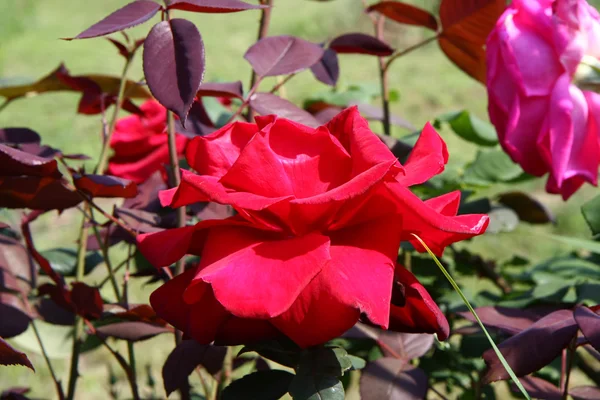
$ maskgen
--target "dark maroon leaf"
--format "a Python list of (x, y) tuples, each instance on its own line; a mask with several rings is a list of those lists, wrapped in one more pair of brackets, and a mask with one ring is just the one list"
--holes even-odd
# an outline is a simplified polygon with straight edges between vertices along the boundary
[(161, 217), (157, 214), (141, 210), (118, 208), (115, 211), (116, 216), (121, 219), (132, 229), (138, 232), (143, 233), (156, 232), (164, 229), (159, 227), (161, 223)]
[(226, 347), (201, 344), (193, 340), (184, 340), (170, 353), (163, 367), (162, 372), (165, 390), (167, 395), (187, 384), (187, 379), (197, 366), (201, 365), (205, 367), (209, 373), (214, 374), (220, 371), (222, 367), (226, 352)]
[(506, 0), (442, 0), (439, 11), (440, 19), (445, 33), (472, 43), (476, 45), (483, 46), (489, 34), (495, 25), (498, 19), (506, 7)]
[(153, 27), (145, 41), (143, 56), (143, 67), (147, 83), (152, 93), (161, 104), (178, 115), (181, 120), (185, 123), (186, 118), (204, 75), (205, 65), (204, 45), (201, 36), (196, 27), (192, 22), (182, 19), (171, 19), (173, 20), (160, 22)]
[(185, 126), (178, 120), (175, 121), (175, 128), (177, 133), (185, 135), (192, 138), (196, 136), (203, 136), (211, 133), (215, 131), (214, 125), (207, 112), (201, 99), (196, 99), (192, 105)]
[(419, 400), (424, 399), (428, 389), (428, 380), (427, 376), (423, 370), (410, 366), (406, 361), (388, 357), (384, 357), (368, 364), (362, 371), (360, 382), (360, 389), (361, 399), (366, 400)]
[(243, 97), (243, 86), (241, 81), (237, 81), (233, 82), (216, 83), (218, 82), (210, 83), (205, 83), (201, 84), (199, 88), (197, 93), (197, 97), (202, 97), (206, 96), (211, 97), (225, 97), (230, 98), (230, 97), (242, 99)]
[(0, 265), (0, 292), (7, 292), (18, 293), (21, 289), (16, 277), (12, 272), (5, 268)]
[(267, 370), (271, 369), (270, 365), (267, 363), (265, 359), (261, 357), (257, 357), (255, 360), (255, 366), (256, 370), (261, 371)]
[(151, 324), (163, 326), (167, 326), (167, 322), (157, 316), (157, 315), (150, 305), (142, 304), (140, 305), (130, 305), (130, 309), (124, 311), (115, 313), (115, 316), (121, 319), (131, 321), (145, 322)]
[(427, 353), (432, 347), (434, 340), (434, 336), (431, 334), (421, 334), (399, 333), (388, 331), (380, 331), (378, 342), (385, 356), (390, 357), (399, 357), (404, 360), (409, 360), (421, 357)]
[(30, 400), (24, 395), (30, 391), (30, 389), (29, 388), (19, 387), (14, 387), (6, 390), (1, 393), (0, 394), (0, 400)]
[(320, 124), (325, 124), (327, 123), (343, 110), (343, 108), (339, 107), (327, 107), (317, 112), (314, 116)]
[[(35, 281), (37, 277), (37, 270), (31, 260), (25, 247), (15, 239), (0, 234), (0, 269), (7, 272), (9, 275), (17, 280), (17, 287), (8, 287), (12, 290), (28, 293), (35, 285)], [(4, 283), (0, 283), (0, 290), (6, 285), (6, 279)]]
[(65, 186), (65, 182), (61, 179), (45, 177), (24, 176), (22, 177), (0, 177), (0, 207), (11, 208), (27, 208), (37, 210), (62, 210), (73, 207), (80, 203), (82, 199), (78, 194)]
[[(562, 399), (562, 393), (558, 387), (551, 383), (540, 378), (535, 377), (531, 376), (527, 376), (519, 379), (523, 386), (532, 398), (537, 398), (547, 400), (558, 400)], [(511, 389), (515, 392), (519, 392), (519, 390), (515, 384), (511, 382)]]
[(322, 47), (318, 45), (296, 37), (284, 35), (263, 38), (249, 48), (243, 57), (249, 62), (256, 73), (261, 76), (274, 76), (295, 73), (310, 67), (319, 61), (325, 52)]
[(138, 209), (153, 212), (157, 212), (162, 209), (158, 197), (158, 193), (162, 190), (168, 189), (162, 177), (160, 172), (156, 172), (142, 184), (138, 185), (138, 194), (133, 198), (125, 200), (122, 206), (123, 208)]
[(600, 316), (590, 309), (579, 305), (574, 312), (574, 317), (581, 331), (589, 342), (596, 350), (600, 351)]
[(65, 326), (72, 326), (75, 321), (75, 314), (72, 312), (59, 305), (54, 301), (50, 298), (42, 298), (36, 306), (36, 310), (41, 319), (48, 323), (56, 325)]
[[(559, 310), (545, 316), (523, 331), (501, 343), (498, 347), (517, 376), (521, 377), (534, 372), (553, 361), (577, 334), (578, 327), (571, 310)], [(509, 375), (492, 349), (489, 349), (482, 355), (488, 367), (487, 374), (481, 379), (486, 383), (508, 379)]]
[(392, 54), (394, 50), (386, 43), (372, 36), (361, 33), (349, 33), (337, 37), (330, 42), (329, 47), (338, 53), (345, 54), (363, 54), (379, 56), (388, 56)]
[(22, 333), (28, 328), (31, 318), (26, 311), (21, 301), (17, 295), (13, 294), (0, 292), (0, 337), (9, 338), (20, 335)]
[(595, 400), (600, 399), (600, 388), (592, 386), (579, 386), (581, 387), (570, 388), (569, 393), (574, 400)]
[(142, 322), (120, 322), (102, 326), (96, 329), (97, 334), (102, 336), (115, 338), (134, 342), (146, 340), (163, 333), (172, 332), (168, 328)]
[(119, 41), (116, 40), (111, 38), (107, 38), (108, 41), (114, 45), (117, 49), (120, 55), (126, 58), (130, 57), (130, 53), (128, 47), (124, 44)]
[(58, 286), (64, 288), (65, 283), (63, 277), (54, 270), (48, 260), (39, 253), (35, 247), (31, 233), (30, 227), (30, 223), (34, 221), (44, 212), (40, 211), (33, 211), (24, 217), (21, 228), (28, 252), (45, 274), (51, 278)]
[(9, 145), (10, 146), (15, 146), (23, 144), (33, 143), (38, 144), (41, 142), (41, 138), (38, 133), (30, 129), (26, 128), (4, 128), (0, 130), (0, 143)]
[(310, 67), (312, 72), (316, 79), (323, 83), (331, 86), (335, 86), (339, 77), (339, 66), (337, 53), (331, 49), (326, 49), (323, 55), (319, 61)]
[(255, 93), (250, 100), (250, 106), (258, 113), (262, 115), (267, 115), (274, 114), (279, 117), (286, 118), (311, 127), (318, 127), (320, 124), (311, 114), (299, 108), (292, 103), (273, 94), (267, 93)]
[(99, 319), (103, 310), (103, 302), (98, 289), (89, 286), (81, 282), (72, 282), (71, 296), (71, 300), (78, 314), (88, 319)]
[(255, 5), (246, 3), (239, 0), (167, 0), (168, 9), (177, 9), (187, 11), (205, 13), (229, 13), (255, 9), (267, 8), (267, 6), (261, 5)]
[(132, 181), (108, 175), (83, 175), (83, 176), (74, 176), (74, 183), (77, 189), (81, 190), (94, 197), (102, 197), (109, 198), (113, 197), (124, 198), (134, 198), (137, 194), (137, 185)]
[(375, 11), (380, 13), (392, 20), (400, 23), (425, 27), (437, 32), (438, 25), (436, 18), (430, 13), (417, 7), (397, 1), (382, 1), (367, 8), (366, 12), (371, 12)]
[[(511, 335), (514, 335), (528, 328), (540, 318), (539, 315), (526, 309), (519, 309), (497, 306), (477, 307), (476, 311), (481, 320), (486, 327), (498, 329)], [(462, 317), (476, 323), (476, 320), (470, 312), (458, 312)]]
[(146, 0), (137, 0), (117, 10), (102, 20), (92, 26), (75, 37), (67, 40), (76, 39), (83, 39), (96, 37), (105, 35), (130, 28), (140, 24), (152, 18), (158, 11), (161, 7), (157, 2)]
[(50, 158), (45, 158), (30, 154), (13, 148), (0, 143), (0, 176), (20, 176), (22, 175), (44, 177), (52, 177), (57, 178), (61, 176), (56, 161)]
[(25, 353), (20, 352), (15, 349), (9, 344), (0, 336), (0, 365), (20, 365), (25, 366), (34, 371), (36, 371)]
[[(4, 97), (8, 100), (13, 100), (20, 97), (55, 91), (82, 91), (85, 89), (91, 90), (93, 87), (90, 82), (94, 83), (104, 93), (112, 95), (117, 95), (120, 86), (121, 78), (103, 75), (71, 76), (69, 72), (62, 63), (59, 67), (46, 76), (35, 82), (27, 84), (12, 86), (4, 86), (0, 87), (0, 96)], [(125, 92), (129, 98), (149, 98), (151, 96), (144, 86), (132, 81), (127, 81)], [(87, 85), (82, 84), (87, 83)]]
[(499, 202), (515, 211), (519, 217), (520, 220), (535, 224), (544, 224), (550, 222), (554, 223), (556, 220), (554, 216), (549, 209), (536, 199), (527, 193), (516, 191), (501, 194), (497, 197)]

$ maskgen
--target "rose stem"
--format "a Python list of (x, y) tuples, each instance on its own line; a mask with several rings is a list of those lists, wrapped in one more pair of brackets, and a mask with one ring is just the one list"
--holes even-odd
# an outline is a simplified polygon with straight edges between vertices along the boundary
[[(261, 9), (261, 16), (258, 33), (257, 41), (259, 41), (263, 38), (267, 36), (270, 22), (273, 0), (260, 0), (260, 5), (265, 5), (268, 7)], [(252, 88), (258, 85), (256, 72), (252, 69), (250, 82), (249, 87)], [(250, 108), (247, 113), (246, 120), (250, 122), (253, 120), (254, 114), (252, 109)], [(249, 94), (248, 99), (251, 98)]]
[[(113, 115), (109, 125), (108, 136), (104, 138), (103, 144), (98, 164), (94, 170), (96, 174), (102, 175), (106, 167), (108, 156), (108, 149), (112, 135), (114, 131), (120, 108), (122, 107), (127, 79), (126, 77), (133, 57), (131, 54), (126, 60), (120, 80), (118, 95)], [(79, 376), (78, 369), (78, 364), (81, 344), (82, 344), (81, 336), (83, 332), (83, 320), (79, 315), (76, 318), (73, 342), (72, 356), (70, 368), (67, 400), (74, 400), (76, 383)], [(81, 281), (84, 275), (85, 261), (89, 228), (85, 217), (83, 217), (79, 234), (78, 256), (75, 282)], [(87, 201), (84, 205), (84, 209), (89, 213), (90, 209)]]
[(42, 341), (40, 334), (35, 324), (35, 320), (31, 319), (31, 325), (32, 327), (39, 345), (43, 356), (55, 385), (59, 399), (60, 400), (64, 400), (65, 397), (61, 383), (58, 380), (47, 353)]

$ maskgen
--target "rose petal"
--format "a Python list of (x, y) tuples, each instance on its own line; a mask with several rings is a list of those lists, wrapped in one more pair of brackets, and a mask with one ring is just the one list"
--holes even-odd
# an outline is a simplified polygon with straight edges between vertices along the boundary
[(318, 233), (314, 233), (301, 237), (282, 239), (277, 235), (245, 227), (217, 227), (210, 230), (200, 264), (201, 269), (185, 294), (184, 299), (190, 303), (197, 301), (194, 284), (210, 283), (217, 299), (227, 310), (236, 316), (247, 318), (271, 318), (282, 313), (288, 309), (302, 290), (321, 270), (330, 259), (329, 246), (329, 238)]
[(420, 284), (413, 274), (402, 266), (397, 264), (395, 272), (396, 281), (404, 286), (406, 302), (404, 306), (400, 307), (391, 304), (389, 322), (389, 330), (400, 332), (413, 333), (436, 333), (439, 340), (444, 340), (448, 338), (449, 334), (449, 325), (446, 318), (424, 287)]

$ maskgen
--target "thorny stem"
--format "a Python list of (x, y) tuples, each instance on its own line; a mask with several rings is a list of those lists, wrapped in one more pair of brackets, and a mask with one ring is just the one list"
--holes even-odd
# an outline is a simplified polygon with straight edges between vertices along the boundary
[[(383, 115), (383, 128), (385, 136), (390, 136), (391, 134), (390, 114), (389, 95), (389, 89), (386, 64), (384, 57), (378, 57), (380, 77), (381, 92)], [(380, 16), (375, 24), (375, 30), (376, 36), (379, 40), (384, 41), (384, 30), (385, 16)]]
[(31, 319), (31, 325), (41, 350), (42, 354), (47, 365), (48, 369), (55, 384), (59, 400), (64, 400), (65, 397), (62, 386), (56, 375), (46, 351), (42, 341), (41, 336), (36, 326), (35, 320)]
[[(257, 42), (267, 36), (270, 22), (273, 0), (260, 0), (260, 5), (266, 5), (267, 7), (261, 10), (261, 16), (257, 38)], [(260, 79), (257, 75), (253, 68), (252, 70), (249, 88), (252, 88), (259, 85)], [(252, 109), (249, 109), (247, 114), (246, 121), (252, 121), (253, 117), (253, 113)], [(249, 94), (248, 99), (251, 98)]]
[[(74, 400), (76, 383), (79, 376), (78, 365), (80, 349), (82, 344), (83, 324), (83, 318), (77, 315), (75, 323), (75, 328), (74, 332), (72, 354), (70, 369), (67, 400)], [(77, 257), (76, 274), (75, 281), (79, 282), (83, 279), (85, 267), (85, 262), (87, 246), (87, 242), (89, 233), (89, 227), (86, 222), (86, 218), (84, 216), (82, 219), (79, 237), (79, 245)], [(87, 212), (90, 212), (88, 203), (83, 205)]]
[(276, 84), (270, 91), (270, 93), (274, 93), (278, 91), (280, 89), (291, 79), (297, 74), (295, 73), (294, 73), (287, 75), (287, 76)]
[(244, 109), (248, 106), (252, 97), (257, 90), (263, 78), (263, 77), (259, 76), (258, 77), (254, 85), (253, 85), (246, 98), (240, 106), (232, 116), (227, 120), (226, 124), (230, 123), (231, 122), (242, 113)]
[(440, 34), (439, 33), (435, 35), (411, 46), (390, 56), (385, 64), (384, 71), (385, 69), (386, 73), (393, 61), (412, 52), (413, 51), (418, 49), (429, 43), (438, 39)]
[(562, 400), (568, 400), (568, 393), (570, 377), (574, 359), (575, 353), (576, 338), (574, 338), (569, 346), (565, 349), (563, 349), (562, 361), (561, 378), (561, 389), (563, 393)]
[(428, 389), (432, 391), (443, 400), (448, 400), (446, 396), (445, 396), (432, 386)]
[[(132, 389), (134, 398), (139, 398), (138, 388), (137, 387), (137, 379), (136, 362), (134, 348), (134, 343), (130, 341), (127, 342), (129, 362), (129, 367), (131, 371), (131, 379), (133, 380)], [(132, 251), (132, 245), (128, 245), (128, 256), (126, 264), (126, 268), (123, 285), (123, 302), (126, 308), (129, 309), (128, 289), (128, 285), (130, 269), (130, 263)]]
[[(174, 123), (174, 117), (172, 111), (167, 111), (167, 119), (168, 141), (170, 165), (170, 187), (175, 187), (179, 185), (181, 180), (176, 143), (176, 135)], [(177, 209), (177, 227), (184, 227), (186, 223), (186, 207), (181, 207)], [(182, 400), (190, 400), (189, 385), (186, 377), (186, 384), (183, 385), (180, 390), (180, 395)], [(184, 260), (180, 259), (176, 264), (175, 271), (175, 277), (184, 271)], [(175, 342), (177, 346), (180, 342), (181, 344), (182, 336), (181, 331), (177, 330), (175, 332)]]
[[(117, 265), (113, 270), (113, 274), (117, 272), (127, 264), (133, 257), (134, 256), (129, 256), (131, 257), (128, 257)], [(107, 276), (98, 286), (99, 289), (103, 287), (105, 284), (109, 282), (110, 278), (110, 276)]]
[(196, 373), (200, 379), (204, 394), (205, 399), (210, 400), (214, 400), (211, 396), (211, 388), (205, 378), (201, 367), (200, 366), (195, 369)]
[[(97, 227), (94, 223), (92, 229), (93, 227), (94, 234), (97, 240), (100, 245), (101, 250), (108, 272), (108, 278), (110, 281), (117, 300), (119, 302), (121, 301), (121, 297), (119, 291), (117, 281), (109, 258), (108, 245), (108, 240), (103, 240)], [(91, 215), (91, 220), (95, 221), (92, 209), (88, 209)]]
[(106, 169), (108, 158), (110, 143), (115, 128), (119, 113), (123, 103), (125, 90), (127, 82), (127, 74), (134, 56), (129, 56), (126, 60), (122, 73), (116, 102), (112, 117), (108, 129), (108, 136), (104, 137), (104, 140), (98, 165), (95, 170), (95, 173), (102, 175)]

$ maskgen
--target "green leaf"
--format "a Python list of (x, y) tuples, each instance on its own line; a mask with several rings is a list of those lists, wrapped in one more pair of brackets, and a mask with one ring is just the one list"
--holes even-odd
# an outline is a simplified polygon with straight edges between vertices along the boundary
[[(75, 276), (77, 260), (77, 250), (66, 248), (58, 248), (42, 252), (41, 253), (50, 263), (52, 268), (58, 273), (64, 276)], [(85, 261), (85, 274), (89, 273), (97, 266), (103, 262), (102, 256), (97, 252), (88, 252)]]
[(342, 376), (346, 371), (350, 370), (353, 366), (352, 362), (346, 350), (340, 347), (324, 347), (309, 349), (305, 351), (300, 360), (297, 370), (298, 375), (314, 375), (338, 377)]
[(247, 375), (235, 381), (225, 388), (222, 397), (223, 400), (277, 400), (286, 394), (295, 375), (289, 372), (281, 370), (267, 370), (263, 371), (258, 371)]
[(600, 195), (594, 198), (586, 203), (582, 206), (582, 212), (585, 219), (593, 234), (596, 235), (600, 233)]
[(570, 246), (576, 249), (581, 249), (600, 254), (600, 242), (598, 242), (591, 240), (569, 237), (541, 233), (537, 233), (538, 236), (543, 236), (554, 240)]
[(434, 122), (435, 126), (439, 127), (441, 122), (447, 122), (455, 133), (463, 139), (481, 146), (494, 146), (498, 144), (497, 134), (493, 125), (480, 119), (466, 110), (457, 112), (449, 113), (437, 118)]
[(288, 391), (294, 400), (345, 400), (345, 394), (343, 386), (341, 382), (338, 378), (327, 376), (296, 375), (292, 381)]
[(351, 355), (346, 356), (350, 361), (352, 365), (352, 370), (359, 370), (363, 369), (366, 365), (366, 361), (362, 358)]
[(488, 151), (479, 151), (474, 162), (469, 166), (464, 173), (463, 178), (465, 183), (478, 186), (488, 186), (493, 183), (498, 183), (509, 182), (520, 179), (524, 174), (520, 166), (514, 163), (507, 154), (500, 150), (492, 150)]

